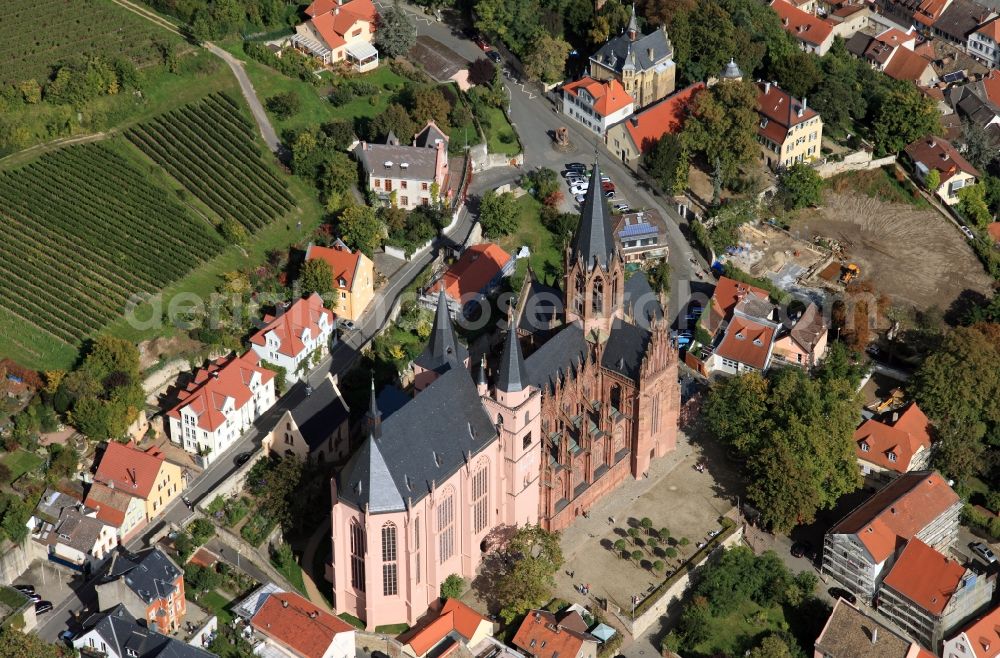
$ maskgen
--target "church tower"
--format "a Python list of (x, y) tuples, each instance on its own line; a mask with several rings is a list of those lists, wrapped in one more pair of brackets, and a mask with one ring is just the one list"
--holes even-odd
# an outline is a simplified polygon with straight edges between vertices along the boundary
[(414, 361), (414, 392), (418, 393), (451, 368), (468, 367), (469, 356), (466, 347), (457, 340), (452, 323), (447, 298), (442, 287), (439, 293), (434, 321), (428, 343), (424, 350)]
[(610, 333), (614, 318), (623, 318), (624, 278), (624, 264), (612, 229), (610, 208), (602, 190), (600, 169), (596, 158), (575, 236), (565, 253), (565, 310), (567, 323), (580, 320), (589, 341), (604, 342)]
[(540, 492), (539, 488), (541, 447), (540, 427), (541, 395), (539, 389), (529, 383), (529, 378), (513, 321), (509, 320), (507, 334), (492, 393), (483, 397), (483, 404), (496, 424), (500, 438), (500, 448), (504, 464), (500, 470), (505, 500), (502, 513), (503, 521), (508, 524), (519, 525), (538, 522)]

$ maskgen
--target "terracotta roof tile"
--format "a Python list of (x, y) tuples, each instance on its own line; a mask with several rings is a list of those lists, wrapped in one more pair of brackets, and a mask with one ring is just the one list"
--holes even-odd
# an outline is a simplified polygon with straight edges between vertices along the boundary
[(606, 117), (634, 103), (634, 99), (629, 95), (621, 83), (616, 78), (609, 81), (598, 81), (588, 76), (563, 86), (563, 91), (573, 96), (579, 96), (580, 90), (586, 90), (593, 100), (593, 109), (600, 115)]
[[(922, 449), (929, 450), (931, 446), (928, 419), (915, 403), (911, 403), (898, 418), (895, 422), (887, 423), (873, 418), (866, 421), (855, 431), (856, 455), (861, 459), (899, 473), (906, 472), (914, 455)], [(890, 458), (890, 453), (895, 455), (895, 460)]]
[(591, 639), (586, 635), (561, 626), (557, 622), (555, 615), (546, 611), (533, 610), (526, 615), (513, 640), (515, 646), (538, 658), (574, 658), (582, 647), (585, 641), (597, 641)]
[(378, 16), (372, 0), (354, 0), (338, 5), (334, 0), (317, 0), (306, 9), (306, 14), (312, 17), (310, 21), (316, 31), (331, 49), (339, 47), (346, 43), (345, 36), (357, 22), (362, 21), (374, 22)]
[[(978, 28), (976, 32), (985, 36), (991, 39), (996, 43), (1000, 43), (1000, 19), (996, 19), (991, 20)], [(994, 68), (991, 73), (996, 72)]]
[[(816, 655), (844, 658), (918, 658), (910, 654), (914, 644), (896, 631), (863, 613), (843, 599), (838, 599), (829, 618), (815, 643)], [(877, 630), (877, 642), (872, 642), (872, 636)]]
[(264, 319), (265, 326), (250, 337), (250, 343), (258, 345), (266, 345), (266, 335), (274, 331), (280, 343), (278, 350), (281, 354), (292, 357), (298, 356), (305, 347), (301, 337), (307, 331), (314, 340), (321, 332), (319, 322), (322, 317), (326, 317), (328, 326), (332, 326), (334, 318), (333, 312), (323, 307), (323, 301), (319, 294), (313, 293), (310, 297), (297, 300), (283, 313), (277, 317), (266, 315)]
[(675, 134), (682, 128), (688, 106), (696, 93), (705, 88), (704, 83), (696, 83), (646, 108), (626, 119), (623, 123), (634, 145), (639, 152), (646, 153), (658, 139), (667, 134)]
[(931, 66), (931, 62), (921, 55), (900, 46), (896, 48), (895, 53), (884, 70), (885, 74), (896, 80), (916, 82), (921, 80), (925, 73)]
[(93, 482), (83, 503), (88, 507), (96, 510), (98, 518), (110, 524), (120, 528), (124, 521), (131, 497), (120, 490), (113, 489), (99, 482)]
[(775, 331), (773, 327), (762, 324), (740, 317), (734, 317), (726, 330), (726, 335), (714, 352), (718, 356), (745, 364), (760, 370), (766, 367)]
[(884, 581), (884, 585), (890, 587), (924, 610), (934, 615), (941, 615), (951, 597), (958, 589), (966, 570), (957, 562), (946, 557), (918, 539), (912, 538), (907, 544)]
[(327, 262), (331, 269), (334, 286), (338, 289), (352, 291), (354, 287), (354, 280), (361, 261), (364, 256), (359, 250), (351, 251), (342, 241), (338, 240), (333, 247), (326, 247), (311, 245), (307, 248), (306, 260), (322, 259)]
[(259, 366), (260, 359), (254, 351), (250, 350), (240, 357), (225, 357), (218, 359), (207, 367), (196, 371), (193, 382), (179, 394), (180, 402), (166, 414), (171, 417), (181, 418), (181, 409), (191, 408), (197, 416), (198, 427), (207, 431), (214, 431), (227, 420), (223, 412), (227, 399), (232, 399), (237, 410), (241, 408), (252, 398), (251, 381), (255, 375), (259, 375), (261, 384), (265, 384), (274, 378), (274, 371)]
[(436, 293), (443, 286), (448, 297), (456, 301), (465, 299), (467, 295), (475, 295), (481, 292), (504, 268), (511, 261), (511, 256), (495, 243), (484, 243), (469, 247), (454, 264), (449, 267), (440, 280), (430, 287), (430, 291)]
[(941, 184), (948, 181), (961, 170), (973, 176), (979, 177), (980, 173), (974, 168), (949, 141), (932, 135), (915, 140), (904, 149), (912, 161), (921, 163), (929, 169), (935, 169), (939, 171)]
[(473, 637), (480, 624), (489, 620), (456, 599), (448, 599), (439, 614), (425, 626), (412, 635), (408, 643), (418, 656), (422, 656), (447, 637), (449, 633), (455, 631), (468, 641)]
[(150, 494), (165, 458), (164, 454), (154, 447), (144, 452), (130, 444), (126, 444), (110, 441), (107, 445), (95, 475), (95, 481), (114, 487), (115, 489), (146, 500)]
[(824, 43), (832, 33), (833, 26), (828, 22), (798, 8), (782, 0), (773, 0), (770, 5), (772, 9), (779, 17), (785, 30), (795, 38), (810, 44), (818, 46)]
[(1000, 222), (993, 222), (988, 225), (987, 230), (988, 233), (995, 243), (1000, 244)]
[(977, 619), (965, 627), (962, 631), (968, 639), (975, 658), (995, 658), (1000, 650), (1000, 605), (985, 615)]
[(714, 335), (723, 322), (732, 315), (734, 308), (741, 299), (749, 293), (767, 301), (769, 294), (765, 290), (722, 276), (719, 280), (714, 290), (708, 311), (704, 315), (704, 328), (710, 333)]
[(960, 500), (939, 473), (930, 471), (914, 471), (900, 476), (877, 492), (828, 531), (831, 534), (855, 534), (865, 546), (876, 563), (881, 563), (896, 551), (898, 546), (911, 539), (930, 523)]
[(316, 606), (298, 594), (290, 593), (272, 593), (251, 619), (251, 625), (258, 631), (290, 649), (303, 658), (322, 658), (338, 633), (354, 632), (354, 628), (342, 620)]

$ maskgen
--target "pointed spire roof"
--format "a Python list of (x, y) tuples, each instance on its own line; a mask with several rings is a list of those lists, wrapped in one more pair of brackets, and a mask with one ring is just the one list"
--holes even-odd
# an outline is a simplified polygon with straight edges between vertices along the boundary
[(480, 365), (477, 369), (476, 378), (476, 382), (478, 386), (487, 386), (486, 367), (486, 358), (485, 353), (482, 357)]
[(593, 268), (595, 261), (604, 269), (608, 269), (616, 248), (610, 220), (611, 214), (609, 206), (602, 190), (599, 164), (596, 159), (582, 209), (580, 219), (574, 239), (572, 248), (575, 259), (585, 261), (587, 271)]
[(427, 346), (422, 353), (414, 362), (424, 369), (442, 372), (450, 368), (462, 366), (468, 357), (467, 349), (456, 339), (449, 311), (448, 301), (443, 286), (439, 291), (435, 318)]
[(529, 379), (516, 331), (511, 314), (508, 313), (508, 330), (503, 353), (501, 358), (496, 387), (498, 391), (509, 393), (521, 391), (528, 385)]
[(721, 76), (722, 79), (742, 79), (743, 75), (739, 67), (736, 63), (734, 58), (731, 58), (729, 63), (726, 66)]
[(372, 372), (369, 408), (366, 414), (366, 418), (368, 425), (369, 433), (376, 438), (380, 438), (381, 434), (381, 413), (377, 405), (374, 380), (374, 375)]
[(370, 432), (366, 439), (344, 469), (340, 481), (341, 495), (357, 503), (360, 509), (367, 505), (369, 512), (378, 512), (401, 511), (407, 509), (377, 440)]
[(633, 2), (631, 9), (631, 14), (626, 31), (629, 34), (630, 38), (634, 39), (638, 36), (639, 32), (636, 13), (635, 9), (635, 5)]

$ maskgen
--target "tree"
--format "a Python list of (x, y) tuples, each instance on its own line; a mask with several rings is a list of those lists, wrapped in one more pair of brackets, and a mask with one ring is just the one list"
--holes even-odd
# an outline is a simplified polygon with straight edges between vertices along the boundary
[(659, 539), (665, 543), (670, 541), (671, 537), (669, 529), (664, 527), (664, 528), (659, 529), (658, 534)]
[(643, 517), (640, 521), (640, 526), (647, 535), (649, 535), (653, 525), (652, 520), (648, 517)]
[(527, 76), (531, 79), (549, 83), (560, 82), (564, 76), (566, 61), (572, 48), (564, 39), (546, 34), (542, 34), (534, 43), (524, 61), (524, 69)]
[(469, 83), (475, 85), (491, 85), (494, 79), (496, 71), (496, 66), (488, 59), (482, 57), (470, 63), (468, 79)]
[(54, 482), (64, 479), (68, 479), (77, 472), (79, 465), (80, 457), (76, 450), (69, 444), (62, 445), (58, 444), (52, 444), (48, 447), (49, 457), (49, 464), (46, 476), (49, 481)]
[(721, 442), (741, 454), (749, 454), (758, 450), (766, 440), (770, 430), (768, 418), (768, 381), (760, 374), (755, 372), (739, 376), (721, 379), (712, 385), (703, 408), (703, 418), (711, 433)]
[(992, 215), (985, 201), (985, 188), (981, 183), (964, 187), (959, 190), (959, 201), (958, 208), (962, 215), (966, 217), (969, 222), (981, 229), (985, 229), (993, 219)]
[(343, 239), (348, 245), (361, 251), (370, 258), (381, 245), (383, 234), (382, 228), (377, 219), (373, 209), (366, 206), (351, 205), (342, 212), (338, 220), (339, 231)]
[(986, 130), (978, 125), (968, 120), (962, 120), (962, 141), (965, 147), (964, 154), (967, 161), (984, 173), (997, 158), (997, 148), (994, 144), (994, 141)]
[(656, 293), (665, 295), (670, 292), (670, 283), (671, 269), (668, 261), (665, 258), (656, 262), (646, 270), (646, 275), (651, 288)]
[(400, 57), (406, 55), (416, 42), (416, 28), (404, 12), (396, 4), (378, 14), (378, 23), (375, 38), (375, 44), (381, 53), (386, 57)]
[(406, 109), (398, 103), (390, 103), (385, 110), (370, 121), (366, 132), (370, 142), (383, 142), (391, 132), (405, 142), (416, 133), (417, 128)]
[(306, 261), (300, 273), (299, 280), (301, 292), (305, 295), (315, 292), (320, 294), (326, 300), (333, 289), (333, 273), (329, 264), (323, 259), (318, 258)]
[(633, 527), (628, 529), (627, 532), (628, 535), (634, 544), (638, 544), (640, 533), (638, 529)]
[(658, 573), (661, 572), (665, 569), (665, 563), (661, 560), (655, 560), (652, 565), (652, 570)]
[(619, 539), (614, 542), (613, 546), (620, 557), (627, 554), (627, 550), (628, 546), (627, 542), (623, 539)]
[(639, 550), (635, 550), (630, 553), (630, 557), (633, 562), (639, 563), (643, 557), (643, 552)]
[(434, 87), (423, 87), (412, 92), (410, 100), (411, 116), (418, 127), (425, 125), (428, 120), (432, 120), (440, 127), (448, 128), (447, 120), (451, 109), (451, 105), (440, 90)]
[(36, 635), (21, 632), (11, 625), (0, 629), (0, 644), (3, 648), (3, 654), (5, 658), (62, 658), (73, 655), (73, 652), (68, 652), (66, 648), (58, 645), (46, 643)]
[(683, 140), (678, 134), (667, 133), (653, 143), (649, 150), (643, 156), (643, 165), (650, 174), (667, 194), (681, 194), (687, 186), (689, 167), (689, 156)]
[(793, 652), (788, 643), (777, 635), (769, 635), (762, 640), (760, 644), (749, 652), (749, 658), (794, 658), (798, 654)]
[(940, 172), (936, 169), (930, 169), (924, 178), (925, 187), (928, 191), (937, 192), (941, 184)]
[(298, 113), (301, 107), (301, 101), (297, 93), (293, 91), (288, 91), (268, 97), (265, 102), (268, 110), (272, 112), (278, 119), (284, 120), (293, 116)]
[(756, 139), (757, 111), (757, 87), (749, 81), (737, 82), (728, 82), (696, 92), (691, 101), (690, 114), (685, 122), (682, 134), (683, 141), (692, 152), (700, 154), (707, 163), (719, 163), (724, 183), (735, 179), (741, 167), (748, 164), (758, 157), (759, 149)]
[(929, 134), (941, 133), (940, 115), (933, 101), (926, 97), (912, 84), (904, 81), (894, 81), (890, 91), (881, 98), (876, 111), (873, 126), (873, 134), (875, 146), (878, 153), (883, 154), (896, 153), (915, 140)]
[(479, 221), (487, 238), (495, 239), (508, 235), (518, 228), (518, 209), (513, 195), (509, 191), (498, 195), (494, 190), (489, 190), (483, 196), (480, 202)]
[(221, 223), (219, 229), (224, 239), (229, 243), (242, 246), (246, 244), (249, 236), (244, 226), (234, 219), (230, 218), (225, 218)]
[(22, 95), (24, 102), (28, 104), (36, 104), (41, 102), (42, 94), (42, 89), (38, 82), (34, 79), (28, 79), (20, 83), (18, 88)]
[(457, 599), (462, 595), (465, 589), (465, 580), (457, 574), (450, 574), (442, 583), (440, 587), (440, 596), (445, 599), (452, 598)]
[(786, 210), (795, 210), (809, 206), (818, 206), (822, 201), (823, 180), (813, 167), (803, 163), (795, 163), (780, 175), (778, 183), (778, 193)]
[(560, 191), (561, 187), (559, 176), (552, 168), (541, 167), (527, 173), (525, 176), (527, 183), (536, 199), (544, 203), (549, 198), (554, 194)]
[(497, 601), (500, 605), (502, 618), (509, 623), (532, 608), (538, 608), (550, 599), (552, 590), (555, 584), (554, 577), (564, 562), (558, 533), (550, 533), (539, 526), (529, 524), (518, 528), (501, 551), (500, 560), (505, 567), (496, 584)]

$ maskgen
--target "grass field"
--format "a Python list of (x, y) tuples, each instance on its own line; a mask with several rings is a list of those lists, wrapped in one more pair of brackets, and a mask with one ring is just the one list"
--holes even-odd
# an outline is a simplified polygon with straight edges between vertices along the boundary
[(287, 579), (289, 583), (293, 585), (301, 594), (306, 594), (302, 569), (297, 563), (293, 562), (285, 565), (281, 565), (273, 559), (271, 561), (273, 567)]
[(502, 110), (494, 107), (484, 109), (488, 118), (488, 125), (482, 125), (486, 135), (489, 153), (502, 153), (509, 156), (515, 155), (521, 151), (517, 136)]
[(11, 481), (14, 481), (25, 473), (37, 469), (43, 462), (42, 458), (33, 453), (20, 449), (14, 452), (6, 454), (0, 461), (11, 470)]
[(231, 605), (232, 601), (227, 601), (226, 598), (216, 591), (209, 591), (203, 593), (198, 600), (198, 604), (216, 616), (220, 626), (228, 625), (233, 620), (234, 616), (227, 608)]
[(788, 626), (781, 607), (762, 608), (755, 603), (748, 601), (724, 617), (711, 617), (707, 624), (706, 639), (690, 648), (685, 654), (696, 656), (714, 656), (719, 655), (734, 656), (741, 655), (756, 643), (755, 638), (770, 631), (786, 630)]
[[(559, 246), (555, 242), (553, 234), (542, 225), (540, 218), (541, 204), (527, 193), (516, 201), (519, 212), (518, 229), (513, 233), (500, 239), (497, 243), (506, 251), (512, 255), (521, 245), (527, 245), (531, 252), (528, 262), (535, 273), (545, 279), (551, 278), (552, 274), (561, 270), (562, 255)], [(525, 266), (518, 262), (518, 272), (522, 271)]]

